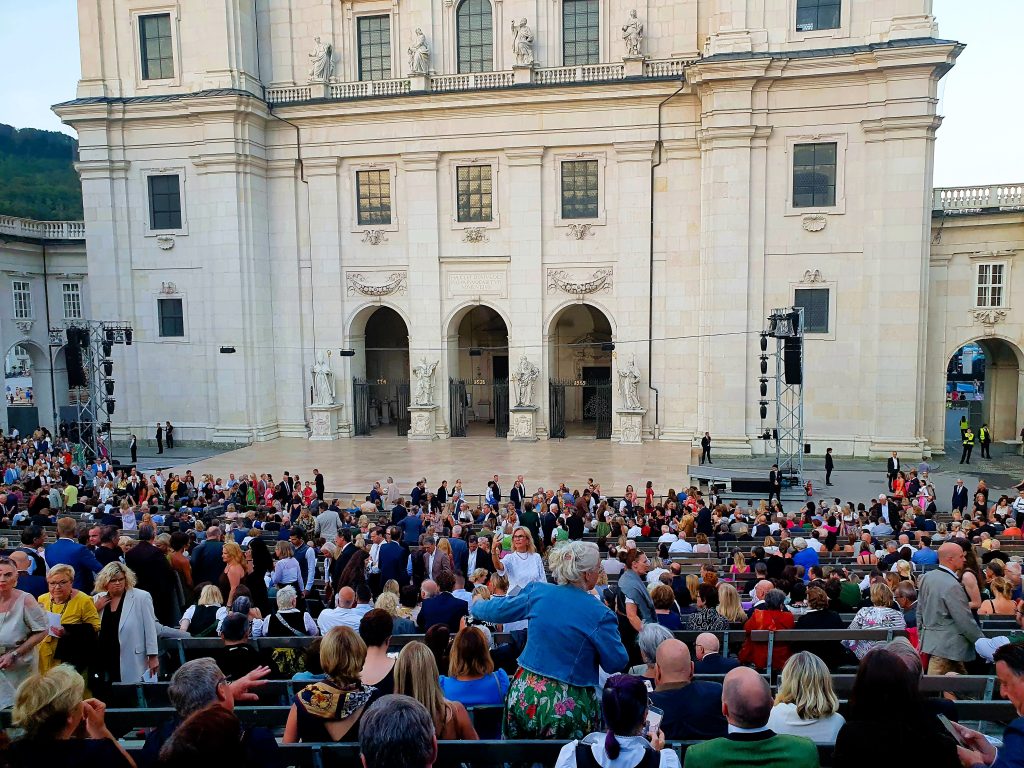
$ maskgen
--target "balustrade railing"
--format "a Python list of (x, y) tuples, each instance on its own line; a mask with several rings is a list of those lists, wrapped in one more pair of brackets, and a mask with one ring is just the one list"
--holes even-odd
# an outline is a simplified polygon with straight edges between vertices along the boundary
[(85, 224), (81, 221), (43, 221), (0, 215), (0, 234), (50, 240), (85, 240)]
[(1024, 184), (991, 185), (945, 188), (936, 188), (933, 192), (933, 211), (949, 215), (989, 211), (1005, 211), (1024, 210)]

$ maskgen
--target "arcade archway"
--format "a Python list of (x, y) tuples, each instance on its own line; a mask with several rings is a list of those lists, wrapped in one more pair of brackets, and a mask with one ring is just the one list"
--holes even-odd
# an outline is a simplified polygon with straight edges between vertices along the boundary
[(549, 361), (549, 421), (550, 437), (593, 437), (606, 440), (611, 437), (612, 419), (612, 351), (613, 333), (610, 320), (599, 308), (586, 304), (574, 304), (564, 308), (553, 318), (548, 335)]
[(359, 313), (353, 323), (353, 333), (349, 335), (356, 352), (352, 362), (353, 379), (353, 418), (355, 434), (364, 436), (380, 434), (405, 436), (409, 430), (409, 331), (404, 319), (398, 312), (388, 306), (377, 306)]
[(957, 349), (948, 362), (946, 382), (944, 438), (947, 450), (952, 455), (959, 450), (962, 443), (960, 426), (962, 417), (966, 417), (977, 438), (981, 425), (988, 424), (995, 441), (1016, 439), (1020, 428), (1020, 399), (1024, 392), (1019, 384), (1024, 357), (1019, 347), (1004, 339), (990, 337), (968, 343)]
[(449, 400), (449, 418), (452, 437), (497, 435), (505, 438), (508, 428), (508, 380), (509, 374), (508, 327), (502, 316), (494, 309), (485, 305), (473, 305), (456, 314), (450, 322), (448, 340)]

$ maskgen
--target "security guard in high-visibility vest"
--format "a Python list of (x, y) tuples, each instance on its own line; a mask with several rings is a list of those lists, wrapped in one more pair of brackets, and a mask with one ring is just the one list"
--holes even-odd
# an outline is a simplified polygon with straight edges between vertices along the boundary
[(959, 424), (962, 440), (969, 427), (969, 422), (966, 415), (962, 415)]
[(991, 459), (990, 449), (990, 445), (992, 441), (992, 433), (986, 422), (983, 424), (979, 431), (978, 438), (981, 449), (981, 457)]
[(973, 449), (975, 441), (975, 436), (972, 430), (968, 427), (964, 434), (963, 441), (963, 449), (960, 464), (970, 464), (970, 459)]

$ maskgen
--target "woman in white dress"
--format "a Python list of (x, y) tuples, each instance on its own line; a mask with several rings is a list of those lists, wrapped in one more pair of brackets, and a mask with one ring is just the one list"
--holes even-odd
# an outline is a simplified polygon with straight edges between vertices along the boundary
[[(504, 536), (499, 534), (494, 537), (492, 544), (492, 561), (497, 573), (508, 579), (508, 595), (514, 596), (531, 582), (547, 582), (542, 556), (537, 553), (531, 532), (523, 526), (517, 526), (512, 529), (511, 545), (512, 549), (501, 559), (501, 553)], [(527, 621), (505, 623), (504, 632), (527, 628)]]

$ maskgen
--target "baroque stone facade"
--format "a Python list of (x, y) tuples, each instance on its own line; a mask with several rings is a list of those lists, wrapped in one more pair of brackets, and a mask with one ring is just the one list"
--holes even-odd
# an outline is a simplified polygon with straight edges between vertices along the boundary
[[(202, 439), (228, 442), (308, 435), (309, 371), (317, 348), (354, 351), (332, 359), (344, 421), (353, 418), (353, 378), (368, 377), (367, 321), (380, 306), (396, 312), (408, 331), (406, 361), (437, 358), (436, 412), (415, 414), (410, 429), (420, 437), (451, 436), (449, 378), (476, 379), (480, 365), (459, 346), (460, 325), (474, 306), (487, 306), (506, 326), (508, 360), (526, 354), (540, 363), (535, 434), (546, 438), (552, 407), (545, 382), (600, 369), (611, 381), (632, 356), (641, 372), (639, 416), (616, 438), (691, 441), (710, 430), (717, 455), (763, 453), (757, 402), (757, 335), (770, 308), (792, 304), (804, 288), (824, 290), (827, 319), (807, 340), (807, 432), (816, 452), (826, 439), (838, 454), (924, 453), (933, 448), (923, 383), (946, 364), (931, 353), (929, 267), (931, 174), (937, 85), (962, 48), (939, 37), (928, 0), (843, 2), (831, 28), (811, 30), (796, 22), (791, 0), (754, 5), (722, 0), (656, 0), (638, 11), (643, 44), (621, 33), (634, 5), (620, 0), (592, 0), (601, 21), (588, 62), (564, 42), (562, 0), (543, 7), (521, 0), (492, 3), (492, 57), (463, 72), (457, 30), (465, 4), (342, 2), (339, 10), (318, 0), (270, 0), (257, 6), (189, 4), (163, 12), (131, 0), (81, 7), (83, 73), (76, 98), (54, 108), (79, 134), (94, 304), (134, 323), (139, 343), (125, 353), (138, 389), (119, 400), (120, 423), (149, 424), (151, 402)], [(171, 16), (172, 56), (158, 78), (148, 78), (136, 44), (153, 14)], [(161, 337), (156, 298), (167, 281), (176, 285), (184, 311), (182, 335)], [(176, 177), (181, 211), (158, 226), (152, 216), (153, 177)], [(391, 58), (368, 62), (359, 52), (360, 30), (371, 26), (389, 33)], [(610, 339), (563, 320), (581, 305), (610, 330)], [(429, 43), (429, 60), (410, 75), (407, 51), (418, 29)], [(530, 65), (509, 32), (512, 23), (530, 31)], [(1009, 325), (1011, 318), (978, 319), (965, 313), (962, 320), (986, 328)], [(822, 165), (805, 166), (815, 147), (827, 147)], [(894, 341), (920, 355), (890, 355)], [(310, 78), (311, 49), (317, 53), (318, 76)], [(613, 386), (612, 412), (625, 407)]]

